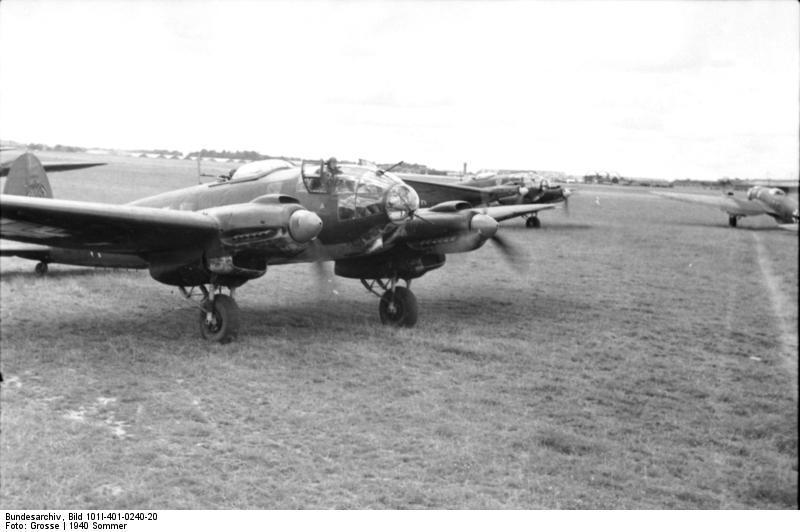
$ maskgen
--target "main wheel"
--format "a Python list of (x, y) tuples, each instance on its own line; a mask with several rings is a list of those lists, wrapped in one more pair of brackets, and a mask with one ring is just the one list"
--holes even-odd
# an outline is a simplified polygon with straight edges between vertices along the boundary
[(537, 216), (532, 216), (527, 218), (526, 223), (526, 227), (531, 228), (539, 228), (540, 226), (540, 221)]
[(398, 286), (393, 290), (386, 291), (380, 299), (379, 307), (379, 311), (381, 322), (385, 325), (390, 325), (400, 327), (413, 327), (417, 321), (418, 315), (418, 310), (416, 298), (412, 292), (407, 288)]
[(737, 227), (737, 217), (732, 215), (730, 216), (729, 217), (729, 226), (734, 228)]
[(210, 321), (207, 310), (201, 310), (200, 315), (200, 323), (201, 333), (204, 339), (222, 343), (226, 343), (234, 339), (238, 333), (239, 323), (239, 308), (235, 301), (230, 297), (219, 293), (214, 299)]
[(38, 262), (35, 267), (35, 273), (40, 276), (43, 276), (47, 274), (48, 270), (48, 265), (47, 263), (42, 261), (43, 262)]

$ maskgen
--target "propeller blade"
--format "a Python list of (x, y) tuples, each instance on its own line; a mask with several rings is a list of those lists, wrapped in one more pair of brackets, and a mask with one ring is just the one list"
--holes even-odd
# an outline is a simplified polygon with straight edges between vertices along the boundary
[(312, 263), (311, 263), (315, 278), (316, 278), (317, 289), (320, 295), (330, 295), (328, 294), (339, 295), (334, 282), (334, 275), (329, 270), (324, 261), (317, 261)]
[(315, 279), (316, 278), (319, 283), (325, 283), (329, 280), (329, 276), (326, 268), (323, 261), (311, 262)]
[(496, 233), (496, 234), (490, 238), (493, 243), (501, 253), (506, 262), (516, 271), (521, 273), (527, 270), (528, 262), (527, 255), (517, 247), (509, 243), (507, 240)]

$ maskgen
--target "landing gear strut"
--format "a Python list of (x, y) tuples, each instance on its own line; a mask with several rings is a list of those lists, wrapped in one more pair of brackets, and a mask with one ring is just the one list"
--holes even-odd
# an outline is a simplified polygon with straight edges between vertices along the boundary
[[(406, 281), (407, 287), (397, 286), (397, 279), (383, 280), (371, 280), (361, 279), (362, 283), (368, 291), (380, 297), (379, 313), (382, 324), (398, 327), (412, 327), (416, 324), (418, 317), (418, 307), (416, 298), (410, 288), (410, 281)], [(383, 290), (382, 294), (376, 290), (376, 286)]]
[(39, 276), (43, 276), (47, 274), (48, 270), (48, 265), (46, 262), (42, 261), (36, 264), (35, 269), (35, 273)]
[(526, 221), (526, 227), (531, 228), (539, 228), (541, 224), (540, 225), (540, 221), (537, 216), (533, 215), (533, 216), (528, 217)]
[(221, 343), (227, 343), (236, 338), (238, 332), (240, 312), (237, 304), (234, 299), (235, 288), (231, 288), (231, 295), (229, 296), (221, 293), (222, 286), (212, 285), (210, 290), (203, 285), (199, 285), (202, 298), (197, 302), (193, 287), (187, 291), (185, 287), (180, 287), (181, 292), (185, 298), (193, 302), (200, 308), (199, 321), (201, 334), (204, 339)]
[(729, 215), (729, 226), (734, 228), (737, 227), (737, 222), (738, 218), (734, 215)]

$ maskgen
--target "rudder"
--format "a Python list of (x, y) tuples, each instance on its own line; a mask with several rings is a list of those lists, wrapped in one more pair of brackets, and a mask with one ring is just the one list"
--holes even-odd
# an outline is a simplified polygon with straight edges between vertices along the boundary
[(32, 154), (27, 153), (18, 157), (10, 167), (5, 187), (3, 191), (4, 194), (38, 197), (53, 198), (52, 189), (44, 169), (39, 159)]

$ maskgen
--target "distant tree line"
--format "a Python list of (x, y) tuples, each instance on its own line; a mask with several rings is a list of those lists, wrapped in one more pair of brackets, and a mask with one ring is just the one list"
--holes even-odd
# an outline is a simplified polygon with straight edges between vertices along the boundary
[(45, 144), (37, 143), (30, 143), (25, 146), (32, 151), (50, 151), (73, 152), (85, 152), (86, 148), (74, 146), (70, 146), (58, 144), (51, 146)]
[(203, 149), (187, 154), (186, 158), (196, 157), (207, 158), (218, 158), (244, 160), (259, 160), (269, 158), (271, 156), (260, 154), (259, 152), (251, 150), (237, 151), (221, 150), (223, 151), (215, 150)]
[(176, 150), (156, 149), (149, 149), (145, 150), (136, 150), (141, 151), (145, 153), (157, 154), (166, 158), (168, 156), (173, 158), (177, 156), (178, 157), (182, 156), (182, 152)]

